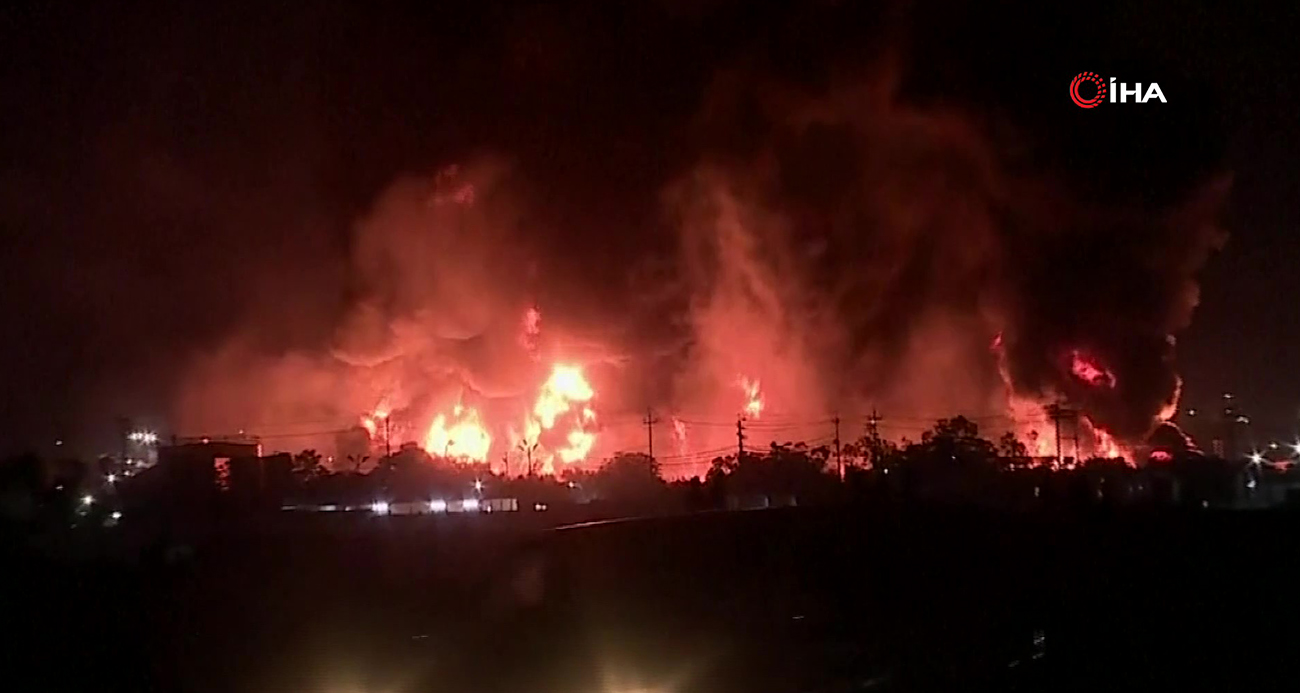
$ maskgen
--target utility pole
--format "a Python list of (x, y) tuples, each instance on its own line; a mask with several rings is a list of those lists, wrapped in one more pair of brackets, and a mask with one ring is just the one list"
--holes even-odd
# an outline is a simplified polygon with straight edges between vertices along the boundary
[(835, 434), (834, 441), (838, 472), (841, 481), (843, 481), (845, 476), (841, 450), (840, 429), (840, 418), (838, 414), (833, 419), (835, 430)]
[(386, 458), (391, 456), (391, 414), (384, 416), (384, 432), (385, 454)]
[(1056, 464), (1060, 468), (1064, 462), (1062, 447), (1061, 423), (1063, 419), (1070, 421), (1074, 424), (1073, 440), (1075, 445), (1074, 453), (1077, 464), (1079, 455), (1078, 444), (1078, 411), (1064, 407), (1058, 404), (1053, 404), (1047, 408), (1048, 417), (1053, 421), (1056, 439)]
[(653, 409), (647, 409), (646, 415), (643, 421), (647, 429), (648, 455), (652, 460), (654, 458), (653, 443), (653, 425), (659, 421), (654, 416)]
[(873, 445), (879, 442), (879, 424), (883, 419), (883, 417), (879, 416), (874, 406), (872, 412), (867, 421), (867, 431), (873, 443)]
[(744, 418), (741, 414), (737, 419), (737, 437), (738, 447), (737, 464), (739, 464), (743, 458), (744, 454), (744, 441), (745, 439), (743, 425)]
[(534, 475), (534, 471), (532, 454), (538, 445), (537, 442), (529, 444), (525, 441), (520, 441), (519, 446), (520, 450), (525, 453), (527, 466), (526, 468), (527, 474), (530, 478)]
[(504, 451), (502, 455), (502, 473), (504, 478), (509, 479), (509, 462), (508, 451)]

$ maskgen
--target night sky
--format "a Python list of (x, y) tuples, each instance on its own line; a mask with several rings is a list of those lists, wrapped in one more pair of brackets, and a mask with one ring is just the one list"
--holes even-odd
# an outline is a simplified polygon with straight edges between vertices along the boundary
[[(1300, 23), (1295, 3), (1212, 4), (1091, 3), (1054, 11), (1029, 3), (684, 2), (611, 3), (594, 1), (539, 7), (472, 2), (290, 6), (251, 3), (91, 5), (78, 10), (38, 4), (0, 9), (0, 271), (6, 334), (0, 342), (0, 450), (49, 449), (57, 438), (84, 454), (110, 449), (117, 415), (163, 427), (177, 371), (195, 349), (220, 342), (237, 325), (257, 324), (267, 350), (322, 343), (355, 291), (346, 272), (352, 223), (393, 179), (487, 151), (507, 155), (529, 181), (538, 248), (578, 248), (552, 265), (612, 284), (627, 266), (600, 258), (655, 257), (673, 248), (657, 211), (663, 186), (694, 159), (701, 146), (745, 148), (746, 122), (722, 133), (699, 127), (699, 115), (720, 73), (740, 69), (807, 86), (894, 60), (907, 100), (964, 108), (1021, 133), (1033, 158), (1051, 160), (1087, 198), (1157, 204), (1214, 175), (1232, 175), (1231, 193), (1221, 218), (1231, 237), (1202, 273), (1201, 305), (1178, 345), (1185, 406), (1213, 407), (1224, 390), (1234, 392), (1262, 439), (1295, 436), (1300, 421), (1300, 321), (1291, 284), (1299, 263), (1300, 137), (1295, 123), (1300, 89), (1291, 43)], [(1069, 79), (1083, 70), (1161, 85), (1169, 104), (1078, 109), (1067, 98)]]

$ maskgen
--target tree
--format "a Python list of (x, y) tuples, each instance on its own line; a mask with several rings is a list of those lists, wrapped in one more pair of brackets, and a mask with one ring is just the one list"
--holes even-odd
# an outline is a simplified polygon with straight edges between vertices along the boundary
[(660, 467), (657, 460), (643, 453), (620, 453), (612, 457), (600, 468), (591, 474), (584, 482), (597, 497), (615, 501), (640, 502), (653, 499), (660, 495), (668, 486), (660, 474)]
[(998, 448), (1001, 455), (1003, 466), (1008, 469), (1014, 469), (1029, 468), (1031, 460), (1028, 455), (1028, 447), (1018, 439), (1014, 432), (1008, 431), (999, 439)]
[(978, 425), (962, 416), (958, 416), (951, 419), (939, 419), (933, 428), (924, 432), (920, 443), (909, 447), (911, 454), (940, 459), (947, 458), (953, 462), (972, 463), (989, 463), (996, 457), (996, 449), (992, 443), (979, 437)]
[(293, 472), (298, 475), (309, 477), (314, 477), (319, 476), (325, 473), (325, 469), (322, 463), (322, 455), (313, 449), (306, 449), (293, 456), (292, 463)]

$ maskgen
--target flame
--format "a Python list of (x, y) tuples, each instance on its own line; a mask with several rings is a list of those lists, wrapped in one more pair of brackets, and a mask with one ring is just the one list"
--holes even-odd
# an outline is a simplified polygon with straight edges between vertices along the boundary
[(671, 418), (676, 451), (680, 455), (686, 454), (688, 438), (687, 424), (683, 421), (675, 416)]
[(744, 414), (747, 418), (756, 419), (760, 417), (764, 408), (764, 400), (761, 391), (760, 381), (756, 379), (752, 380), (742, 375), (738, 383), (745, 394), (746, 402), (743, 407)]
[[(590, 403), (595, 395), (594, 389), (587, 380), (580, 366), (568, 364), (556, 364), (542, 386), (529, 416), (525, 417), (522, 445), (526, 447), (536, 445), (540, 448), (532, 453), (535, 462), (539, 462), (544, 473), (554, 472), (555, 457), (566, 464), (571, 464), (584, 460), (596, 443), (596, 433), (592, 429), (597, 422), (597, 413)], [(544, 434), (562, 424), (567, 429), (559, 444), (547, 443), (543, 440)], [(574, 415), (568, 414), (581, 405)], [(543, 447), (548, 445), (552, 448), (549, 452)]]
[(431, 423), (424, 442), (424, 449), (431, 454), (479, 462), (487, 461), (493, 439), (481, 420), (478, 411), (458, 404), (454, 407), (450, 421), (446, 414), (438, 414)]
[(1095, 360), (1076, 349), (1071, 352), (1071, 371), (1075, 377), (1095, 387), (1101, 387), (1114, 388), (1116, 384), (1116, 379), (1113, 373), (1099, 364)]
[(1093, 427), (1093, 434), (1095, 439), (1094, 448), (1094, 456), (1113, 459), (1116, 458), (1128, 457), (1110, 434), (1101, 428)]
[(541, 312), (536, 306), (526, 309), (522, 322), (522, 330), (520, 336), (520, 342), (534, 362), (540, 358), (538, 349), (541, 327)]
[(544, 429), (550, 429), (554, 426), (556, 418), (569, 410), (574, 402), (584, 403), (592, 399), (594, 391), (586, 380), (580, 367), (576, 366), (557, 364), (542, 388), (533, 410), (533, 414), (539, 421)]
[(590, 451), (595, 442), (595, 434), (578, 428), (569, 432), (567, 436), (567, 446), (560, 448), (558, 454), (562, 461), (569, 464), (583, 460)]

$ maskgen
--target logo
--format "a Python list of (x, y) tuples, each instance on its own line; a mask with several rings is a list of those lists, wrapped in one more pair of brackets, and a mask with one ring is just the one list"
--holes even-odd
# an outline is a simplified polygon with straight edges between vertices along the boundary
[[(1154, 82), (1148, 83), (1147, 88), (1143, 90), (1143, 83), (1116, 83), (1116, 78), (1112, 77), (1107, 81), (1094, 72), (1082, 72), (1074, 77), (1070, 85), (1070, 98), (1079, 108), (1090, 109), (1104, 102), (1115, 103), (1128, 103), (1128, 97), (1133, 97), (1133, 103), (1144, 104), (1154, 99), (1162, 103), (1168, 103), (1158, 84)], [(1089, 91), (1086, 85), (1090, 83), (1094, 89), (1092, 97), (1085, 97), (1081, 91)]]
[[(1105, 81), (1095, 73), (1089, 72), (1082, 72), (1073, 78), (1070, 88), (1070, 96), (1074, 103), (1081, 108), (1089, 109), (1095, 107), (1105, 100), (1107, 89)], [(1080, 93), (1080, 85), (1085, 82), (1094, 83), (1096, 91), (1093, 97), (1085, 100)]]

